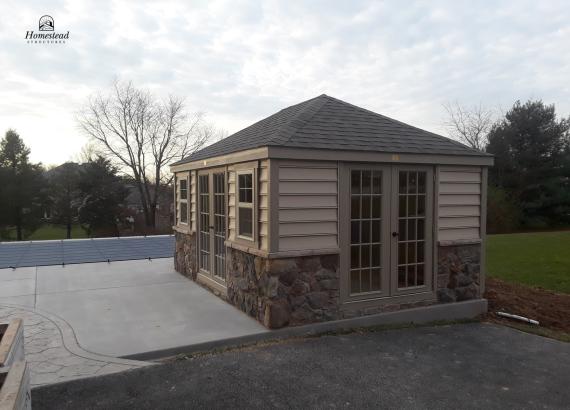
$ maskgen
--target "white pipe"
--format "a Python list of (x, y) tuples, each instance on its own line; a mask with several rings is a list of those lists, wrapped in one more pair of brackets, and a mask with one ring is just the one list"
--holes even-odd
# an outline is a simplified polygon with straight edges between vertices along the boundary
[(535, 325), (539, 325), (539, 321), (531, 319), (521, 316), (507, 313), (503, 312), (496, 312), (497, 315), (504, 317), (522, 321), (525, 322)]

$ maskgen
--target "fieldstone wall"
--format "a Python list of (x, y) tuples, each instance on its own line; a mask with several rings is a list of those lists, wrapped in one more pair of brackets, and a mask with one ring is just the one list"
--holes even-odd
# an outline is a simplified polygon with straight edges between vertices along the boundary
[(463, 245), (442, 246), (440, 245), (438, 249), (438, 262), (437, 295), (438, 301), (443, 303), (475, 299), (481, 297), (480, 286), (480, 276), (481, 244), (461, 244)]
[(257, 319), (269, 328), (278, 328), (289, 325), (298, 325), (340, 318), (339, 307), (339, 255), (309, 256), (279, 259), (268, 259), (250, 254), (236, 249), (228, 249), (227, 300), (243, 311)]
[(197, 266), (196, 256), (197, 254), (196, 233), (187, 234), (178, 232), (175, 231), (175, 244), (174, 263), (176, 271), (193, 280), (196, 280)]
[[(438, 246), (438, 272), (436, 280), (437, 300), (431, 299), (411, 302), (398, 299), (386, 300), (374, 306), (347, 308), (340, 309), (340, 279), (338, 254), (271, 259), (255, 255), (233, 248), (227, 248), (226, 300), (241, 310), (272, 329), (296, 325), (355, 317), (430, 305), (436, 303), (445, 303), (480, 298), (480, 270), (481, 244), (463, 244), (448, 246)], [(196, 255), (196, 234), (187, 234), (176, 232), (175, 270), (196, 281), (197, 264)]]

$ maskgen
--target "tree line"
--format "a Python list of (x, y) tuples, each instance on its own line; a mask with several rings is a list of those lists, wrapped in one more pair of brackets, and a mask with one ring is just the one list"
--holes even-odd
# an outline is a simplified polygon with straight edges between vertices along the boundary
[(48, 215), (51, 223), (65, 225), (67, 238), (71, 238), (72, 225), (79, 224), (91, 235), (118, 233), (125, 200), (128, 191), (123, 180), (109, 160), (99, 156), (95, 156), (80, 164), (69, 162), (47, 171), (40, 163), (32, 163), (29, 159), (30, 150), (15, 130), (8, 130), (0, 143), (0, 239), (12, 239), (21, 240), (25, 239), (43, 224)]
[(128, 196), (136, 198), (136, 214), (141, 213), (144, 218), (144, 233), (156, 233), (157, 211), (162, 200), (172, 198), (173, 177), (168, 168), (169, 164), (187, 156), (201, 147), (209, 140), (223, 137), (225, 133), (206, 120), (203, 112), (189, 113), (183, 98), (172, 96), (162, 98), (129, 82), (116, 81), (108, 91), (91, 95), (77, 114), (77, 122), (82, 132), (90, 141), (80, 163), (69, 162), (48, 170), (42, 164), (30, 162), (28, 148), (15, 130), (8, 130), (0, 143), (0, 239), (25, 239), (48, 219), (52, 223), (65, 226), (66, 237), (70, 239), (73, 225), (80, 224), (90, 236), (119, 235), (126, 221), (133, 222), (133, 207), (129, 208), (125, 202)]
[(448, 115), (447, 127), (451, 136), (471, 147), (494, 155), (494, 166), (489, 169), (487, 228), (490, 233), (499, 233), (516, 231), (565, 228), (570, 226), (570, 118), (559, 118), (554, 105), (548, 105), (540, 100), (530, 100), (524, 103), (517, 101), (504, 115), (496, 116), (494, 112), (481, 106), (466, 108), (457, 103), (445, 105)]

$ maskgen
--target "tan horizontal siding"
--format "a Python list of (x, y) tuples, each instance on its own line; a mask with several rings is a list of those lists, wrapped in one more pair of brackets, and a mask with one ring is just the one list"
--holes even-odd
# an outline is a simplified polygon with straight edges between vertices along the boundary
[(228, 167), (228, 172), (227, 176), (228, 180), (228, 239), (233, 240), (236, 238), (236, 187), (235, 170), (233, 166)]
[(281, 181), (280, 184), (280, 194), (297, 194), (301, 193), (314, 195), (317, 194), (331, 194), (335, 195), (337, 192), (337, 181), (321, 181), (317, 182), (311, 181)]
[(480, 206), (476, 205), (470, 206), (460, 205), (462, 206), (444, 206), (439, 208), (439, 218), (445, 217), (466, 216), (480, 216)]
[(311, 222), (289, 223), (284, 223), (280, 224), (280, 233), (279, 231), (281, 237), (292, 235), (298, 235), (333, 234), (337, 234), (337, 222), (335, 221), (333, 222)]
[(442, 241), (465, 240), (472, 239), (480, 239), (480, 232), (479, 228), (459, 228), (455, 229), (448, 229), (439, 231), (439, 240)]
[(337, 221), (337, 208), (318, 208), (316, 209), (281, 209), (279, 213), (280, 217), (280, 223), (290, 222), (313, 221)]
[(280, 208), (298, 209), (325, 208), (337, 208), (337, 196), (319, 196), (315, 195), (311, 196), (306, 195), (286, 196), (281, 196), (280, 194), (279, 203)]
[(259, 247), (264, 250), (268, 250), (268, 236), (269, 226), (267, 213), (269, 206), (269, 198), (268, 194), (269, 190), (269, 165), (268, 160), (260, 161), (260, 166), (258, 170), (258, 177), (259, 181), (258, 186), (259, 187), (258, 198), (259, 198), (257, 215), (259, 235)]
[(438, 222), (438, 240), (443, 241), (476, 239), (480, 238), (481, 192), (481, 167), (450, 167), (442, 166), (439, 173)]
[(190, 218), (191, 224), (190, 228), (192, 232), (195, 232), (197, 227), (197, 223), (196, 221), (197, 215), (196, 192), (197, 194), (196, 171), (191, 171), (191, 187), (190, 191), (191, 193), (190, 202), (191, 200), (190, 208), (191, 216)]
[(279, 179), (279, 251), (328, 249), (338, 247), (338, 171), (336, 162), (311, 162), (303, 161), (289, 162), (285, 161), (279, 163), (278, 175)]
[(473, 205), (480, 206), (480, 195), (462, 194), (440, 194), (439, 198), (439, 202), (440, 206), (467, 205)]
[(467, 183), (463, 184), (453, 183), (454, 184), (448, 183), (442, 183), (440, 187), (440, 194), (475, 194), (479, 195), (481, 192), (481, 187), (480, 183)]
[(476, 217), (450, 217), (440, 218), (439, 225), (439, 229), (466, 228), (473, 228), (471, 227), (479, 228), (480, 224), (480, 219), (477, 215)]
[(279, 173), (280, 181), (304, 181), (309, 180), (330, 181), (337, 182), (337, 172), (336, 167), (318, 168), (304, 167), (301, 175), (297, 168), (291, 165), (280, 166)]
[(333, 249), (338, 247), (337, 240), (337, 235), (321, 235), (317, 236), (309, 236), (287, 237), (280, 237), (279, 242), (279, 250), (283, 251), (304, 250)]

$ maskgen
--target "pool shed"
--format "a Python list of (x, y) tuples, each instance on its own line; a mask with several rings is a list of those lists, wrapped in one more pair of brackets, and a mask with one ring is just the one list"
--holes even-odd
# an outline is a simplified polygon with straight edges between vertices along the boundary
[(482, 299), (484, 279), (487, 168), (493, 164), (493, 157), (446, 138), (414, 127), (325, 95), (312, 99), (284, 109), (171, 165), (175, 177), (176, 235), (175, 270), (198, 282), (270, 328), (339, 319), (437, 304)]

